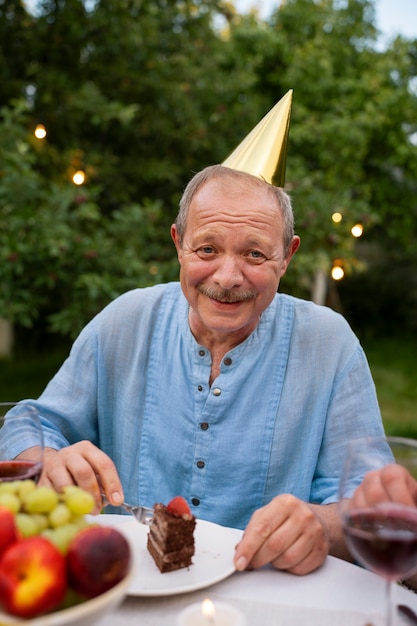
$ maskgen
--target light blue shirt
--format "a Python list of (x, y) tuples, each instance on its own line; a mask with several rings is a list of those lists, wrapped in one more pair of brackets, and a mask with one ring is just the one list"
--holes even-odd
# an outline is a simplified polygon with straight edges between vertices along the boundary
[(151, 506), (156, 502), (166, 502), (176, 495), (184, 495), (197, 517), (233, 527), (244, 528), (253, 512), (281, 493), (291, 493), (305, 501), (324, 504), (336, 501), (345, 442), (361, 435), (384, 435), (374, 386), (365, 355), (356, 337), (343, 317), (328, 308), (278, 293), (252, 334), (224, 356), (219, 375), (209, 387), (211, 360), (210, 352), (194, 339), (188, 324), (188, 305), (177, 282), (127, 292), (111, 303), (86, 326), (74, 344), (69, 357), (35, 404), (43, 419), (46, 446), (59, 448), (83, 439), (92, 441), (110, 456), (116, 464), (124, 488), (126, 501)]

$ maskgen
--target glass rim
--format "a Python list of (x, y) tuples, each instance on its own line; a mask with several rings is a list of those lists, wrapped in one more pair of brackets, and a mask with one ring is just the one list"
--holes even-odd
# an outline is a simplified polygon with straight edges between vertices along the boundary
[(410, 437), (399, 436), (393, 435), (387, 435), (386, 438), (387, 442), (389, 443), (409, 445), (413, 447), (417, 447), (417, 439)]

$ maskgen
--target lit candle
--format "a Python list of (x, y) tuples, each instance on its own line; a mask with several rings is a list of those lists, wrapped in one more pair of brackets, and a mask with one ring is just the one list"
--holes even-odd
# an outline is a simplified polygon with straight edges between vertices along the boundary
[(215, 615), (216, 613), (214, 605), (212, 601), (208, 598), (206, 598), (203, 602), (201, 608), (202, 613), (205, 618), (210, 625), (215, 625)]
[(231, 605), (222, 602), (218, 602), (214, 605), (210, 599), (206, 599), (201, 603), (197, 603), (189, 606), (180, 613), (177, 620), (177, 626), (246, 626), (246, 621), (243, 613)]

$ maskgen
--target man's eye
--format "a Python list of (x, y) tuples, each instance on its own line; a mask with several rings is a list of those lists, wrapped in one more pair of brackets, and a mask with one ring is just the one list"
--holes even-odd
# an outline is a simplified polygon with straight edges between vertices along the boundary
[(249, 257), (257, 260), (260, 259), (264, 259), (265, 257), (265, 255), (259, 251), (257, 250), (253, 250), (248, 253), (248, 255)]
[(214, 248), (211, 246), (204, 246), (199, 249), (200, 253), (209, 255), (214, 253)]

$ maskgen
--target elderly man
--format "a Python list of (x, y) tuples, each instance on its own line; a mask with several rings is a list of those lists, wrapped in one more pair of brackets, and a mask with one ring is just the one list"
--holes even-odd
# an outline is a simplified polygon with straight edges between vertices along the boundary
[(302, 575), (320, 566), (328, 553), (347, 557), (335, 504), (344, 444), (352, 436), (384, 434), (372, 379), (362, 347), (344, 319), (330, 309), (277, 292), (279, 283), (301, 242), (295, 234), (290, 200), (285, 191), (241, 169), (216, 164), (195, 175), (185, 190), (176, 222), (170, 229), (180, 265), (180, 282), (133, 290), (114, 300), (86, 326), (74, 344), (68, 359), (35, 404), (43, 421), (46, 449), (43, 482), (59, 489), (72, 481), (91, 491), (100, 510), (102, 491), (115, 507), (125, 500), (149, 506), (177, 495), (185, 496), (196, 517), (246, 530), (235, 554), (236, 568), (257, 567), (270, 562), (276, 567)]

